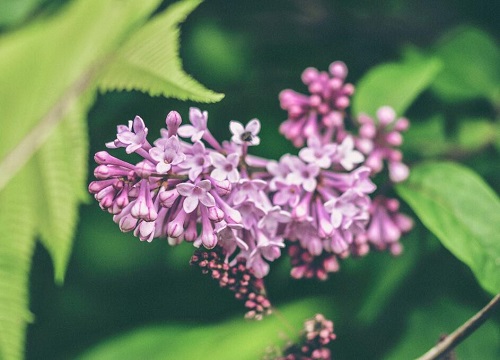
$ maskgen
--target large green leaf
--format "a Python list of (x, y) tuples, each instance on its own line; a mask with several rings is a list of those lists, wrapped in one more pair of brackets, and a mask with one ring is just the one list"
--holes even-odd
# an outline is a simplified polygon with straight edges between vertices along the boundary
[(439, 60), (433, 58), (417, 57), (406, 58), (404, 62), (383, 64), (375, 67), (368, 72), (359, 82), (356, 88), (356, 92), (353, 99), (353, 112), (356, 116), (363, 112), (373, 117), (380, 106), (390, 106), (395, 110), (398, 115), (402, 115), (416, 98), (422, 92), (430, 85), (440, 70), (441, 64)]
[(500, 49), (492, 38), (487, 34), (476, 28), (467, 27), (457, 29), (443, 37), (437, 46), (435, 54), (443, 63), (443, 70), (432, 85), (432, 89), (445, 99), (457, 101), (473, 98), (484, 97), (496, 102), (500, 101)]
[(95, 0), (85, 1), (81, 0), (72, 3), (56, 16), (46, 21), (40, 21), (0, 39), (0, 68), (10, 70), (0, 72), (0, 97), (3, 119), (8, 119), (2, 127), (2, 140), (0, 144), (0, 190), (11, 176), (23, 166), (39, 147), (47, 140), (51, 133), (75, 104), (77, 100), (92, 84), (93, 80), (109, 53), (115, 51), (126, 38), (143, 23), (158, 4), (159, 0), (149, 0), (142, 2), (114, 0), (99, 1)]
[(419, 165), (413, 168), (409, 179), (404, 183), (397, 186), (397, 190), (400, 195), (412, 208), (426, 227), (434, 233), (446, 248), (462, 261), (469, 266), (484, 289), (494, 294), (500, 292), (500, 202), (497, 195), (478, 175), (471, 170), (458, 164), (446, 162), (436, 162)]
[[(431, 348), (436, 345), (442, 335), (450, 334), (473, 315), (476, 312), (472, 309), (459, 305), (454, 301), (443, 299), (425, 307), (415, 310), (410, 317), (407, 329), (403, 335), (399, 344), (384, 358), (389, 360), (410, 359), (414, 359), (422, 355)], [(491, 321), (485, 324), (462, 343), (454, 350), (458, 359), (471, 359), (492, 360), (500, 358), (500, 331), (498, 325)]]
[(161, 95), (183, 99), (189, 99), (206, 102), (215, 102), (222, 99), (224, 95), (208, 90), (184, 73), (178, 56), (179, 50), (178, 40), (179, 36), (178, 26), (186, 17), (191, 12), (200, 4), (201, 0), (187, 0), (175, 4), (159, 15), (134, 34), (118, 52), (110, 65), (99, 82), (101, 89), (106, 90), (139, 90), (154, 95)]
[(301, 330), (304, 320), (313, 316), (318, 312), (331, 311), (326, 301), (317, 299), (308, 299), (285, 306), (280, 310), (280, 314), (274, 314), (261, 321), (246, 321), (240, 316), (236, 319), (220, 323), (208, 325), (187, 325), (173, 324), (143, 328), (109, 340), (82, 355), (79, 360), (109, 359), (206, 359), (223, 360), (227, 359), (252, 360), (261, 358), (267, 347), (284, 345), (284, 335), (289, 339), (295, 339)]
[[(86, 114), (95, 97), (97, 79), (101, 71), (112, 64), (112, 60), (129, 38), (141, 28), (158, 5), (160, 0), (135, 1), (131, 0), (80, 0), (71, 3), (53, 17), (41, 20), (0, 39), (0, 67), (9, 71), (0, 72), (0, 100), (4, 122), (0, 134), (0, 266), (0, 359), (5, 360), (22, 359), (25, 328), (29, 318), (27, 281), (31, 262), (31, 253), (38, 235), (53, 259), (56, 281), (62, 282), (71, 250), (73, 233), (76, 225), (78, 204), (88, 198), (85, 188), (88, 139), (86, 127)], [(180, 96), (200, 99), (202, 95), (188, 90)], [(171, 80), (181, 89), (188, 77)], [(181, 6), (169, 14), (175, 18), (183, 11)], [(149, 90), (147, 82), (141, 89)]]
[(86, 191), (88, 144), (86, 128), (86, 116), (88, 108), (94, 99), (90, 92), (87, 96), (82, 96), (75, 106), (51, 135), (47, 141), (36, 154), (34, 158), (38, 174), (38, 190), (35, 195), (38, 225), (41, 242), (48, 250), (53, 260), (55, 277), (57, 282), (62, 283), (71, 251), (73, 235), (77, 222), (79, 203), (89, 197)]

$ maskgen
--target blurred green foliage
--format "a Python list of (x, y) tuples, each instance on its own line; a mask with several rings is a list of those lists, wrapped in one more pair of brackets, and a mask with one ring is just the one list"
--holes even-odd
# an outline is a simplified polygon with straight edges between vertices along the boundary
[[(194, 78), (227, 95), (222, 103), (203, 105), (146, 95), (136, 92), (114, 92), (98, 96), (88, 115), (90, 155), (102, 149), (105, 142), (113, 138), (116, 127), (137, 114), (143, 117), (151, 130), (163, 126), (166, 113), (175, 108), (186, 118), (190, 105), (208, 110), (210, 131), (218, 138), (229, 138), (228, 122), (233, 119), (245, 122), (257, 116), (263, 123), (261, 143), (254, 153), (274, 158), (296, 150), (278, 134), (277, 127), (287, 116), (279, 107), (278, 94), (284, 87), (306, 92), (300, 80), (300, 72), (309, 65), (325, 69), (332, 60), (344, 60), (349, 68), (348, 81), (360, 86), (354, 105), (356, 111), (374, 111), (382, 98), (363, 94), (362, 87), (382, 69), (395, 69), (384, 63), (392, 63), (401, 76), (369, 91), (394, 92), (403, 98), (400, 111), (413, 122), (405, 137), (405, 157), (413, 164), (426, 157), (460, 161), (478, 173), (498, 193), (500, 189), (498, 47), (498, 4), (494, 1), (370, 1), (312, 1), (234, 2), (211, 0), (201, 5), (182, 26), (180, 54), (185, 68)], [(109, 216), (94, 203), (81, 207), (78, 228), (64, 286), (54, 286), (51, 261), (45, 249), (38, 245), (34, 250), (30, 284), (31, 308), (36, 320), (28, 329), (27, 359), (68, 359), (85, 352), (90, 358), (99, 358), (99, 350), (126, 346), (159, 346), (142, 340), (140, 330), (154, 325), (158, 341), (181, 338), (178, 326), (188, 326), (196, 337), (178, 346), (195, 347), (207, 337), (218, 347), (217, 337), (222, 336), (237, 349), (256, 344), (247, 339), (260, 325), (236, 320), (242, 317), (242, 305), (187, 264), (193, 248), (186, 244), (173, 248), (160, 240), (147, 244), (119, 231)], [(409, 358), (420, 354), (436, 343), (441, 332), (450, 333), (487, 302), (489, 296), (478, 285), (470, 269), (451, 254), (418, 221), (415, 230), (402, 241), (407, 250), (397, 260), (387, 254), (372, 253), (365, 258), (344, 260), (339, 271), (326, 282), (296, 281), (289, 278), (286, 258), (276, 262), (266, 282), (271, 300), (280, 308), (288, 302), (311, 298), (324, 300), (301, 302), (307, 317), (321, 311), (331, 315), (338, 338), (332, 347), (335, 359), (356, 359)], [(13, 2), (0, 2), (0, 25), (6, 34), (40, 20), (59, 10), (62, 1), (20, 1), (9, 10)], [(500, 315), (456, 350), (463, 358), (498, 359)], [(0, 213), (1, 219), (15, 228), (14, 217), (34, 214), (20, 207)], [(266, 338), (260, 342), (267, 345), (277, 343), (284, 327), (268, 328), (264, 325)], [(9, 117), (2, 120), (2, 126), (16, 120)], [(121, 357), (137, 358), (132, 351)], [(24, 192), (21, 198), (29, 200), (30, 192)], [(116, 337), (134, 330), (130, 337)], [(289, 317), (304, 315), (293, 310)], [(29, 226), (24, 237), (33, 236)], [(214, 358), (208, 350), (204, 358)], [(89, 167), (95, 166), (89, 155)], [(223, 332), (228, 323), (231, 331)]]

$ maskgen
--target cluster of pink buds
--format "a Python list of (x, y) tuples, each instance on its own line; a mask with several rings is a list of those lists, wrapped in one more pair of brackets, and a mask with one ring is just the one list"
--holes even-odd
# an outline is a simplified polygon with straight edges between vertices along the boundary
[(331, 352), (327, 347), (336, 337), (333, 331), (333, 322), (326, 319), (322, 314), (316, 314), (313, 318), (306, 321), (299, 340), (295, 343), (291, 343), (286, 346), (281, 355), (275, 356), (271, 354), (271, 356), (267, 356), (266, 359), (279, 360), (331, 360)]
[[(288, 118), (280, 128), (282, 134), (300, 148), (297, 155), (284, 154), (278, 161), (253, 156), (248, 153), (249, 147), (259, 145), (260, 122), (256, 118), (244, 125), (236, 121), (230, 121), (231, 140), (219, 143), (207, 128), (208, 114), (196, 108), (189, 109), (189, 124), (182, 124), (181, 116), (173, 110), (166, 118), (166, 129), (161, 129), (159, 137), (151, 143), (147, 140), (148, 130), (143, 120), (137, 116), (126, 125), (118, 125), (116, 139), (106, 144), (109, 149), (125, 148), (126, 153), (140, 155), (140, 162), (131, 162), (117, 158), (102, 150), (94, 156), (98, 165), (94, 172), (97, 179), (89, 185), (89, 190), (124, 232), (132, 231), (140, 240), (149, 242), (156, 238), (167, 238), (170, 245), (177, 245), (185, 241), (212, 251), (209, 259), (200, 254), (192, 261), (238, 295), (244, 287), (237, 284), (244, 269), (256, 279), (262, 279), (269, 271), (271, 262), (278, 258), (287, 244), (292, 263), (292, 277), (324, 279), (339, 268), (338, 259), (366, 254), (371, 247), (380, 250), (388, 249), (394, 254), (401, 252), (400, 237), (412, 227), (412, 220), (399, 213), (398, 201), (378, 195), (373, 202), (370, 196), (377, 189), (371, 178), (383, 169), (383, 163), (387, 162), (391, 181), (403, 181), (408, 175), (408, 170), (397, 147), (402, 141), (401, 133), (408, 127), (407, 119), (396, 119), (394, 111), (386, 107), (379, 109), (377, 122), (364, 115), (351, 125), (360, 125), (359, 135), (349, 133), (345, 125), (346, 113), (354, 87), (344, 82), (348, 68), (341, 62), (333, 62), (326, 73), (308, 67), (301, 76), (311, 94), (305, 95), (286, 89), (280, 95), (282, 108), (288, 111)], [(257, 319), (269, 309), (267, 298), (263, 297), (263, 285), (248, 298), (240, 294)]]
[(272, 312), (271, 308), (271, 304), (266, 295), (263, 279), (255, 277), (252, 269), (248, 269), (245, 264), (246, 260), (240, 256), (235, 263), (231, 266), (226, 262), (222, 247), (218, 246), (210, 251), (203, 251), (197, 250), (191, 259), (190, 264), (201, 268), (203, 274), (209, 274), (214, 280), (218, 281), (220, 287), (227, 288), (235, 293), (235, 297), (239, 300), (244, 301), (245, 306), (248, 310), (245, 316), (246, 318), (259, 320)]

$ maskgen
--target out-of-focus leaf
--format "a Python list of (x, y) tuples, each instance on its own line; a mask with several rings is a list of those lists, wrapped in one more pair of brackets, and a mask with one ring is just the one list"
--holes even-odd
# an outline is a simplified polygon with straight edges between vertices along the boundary
[(131, 37), (113, 58), (112, 62), (100, 80), (99, 85), (102, 90), (139, 90), (154, 95), (162, 95), (168, 97), (173, 97), (185, 100), (189, 99), (202, 102), (215, 102), (223, 99), (223, 94), (219, 94), (207, 89), (184, 73), (178, 56), (179, 50), (179, 34), (178, 25), (200, 4), (202, 0), (184, 0), (173, 5), (153, 19)]
[(434, 58), (412, 57), (401, 63), (388, 63), (377, 66), (370, 70), (358, 83), (353, 100), (353, 112), (356, 116), (363, 112), (373, 117), (379, 107), (387, 105), (392, 107), (398, 115), (402, 115), (416, 98), (432, 83), (439, 72), (441, 67), (440, 61)]
[(459, 147), (464, 150), (469, 151), (479, 150), (486, 145), (494, 142), (496, 134), (495, 124), (485, 119), (465, 119), (460, 122), (457, 135), (457, 142)]
[(457, 29), (446, 35), (438, 44), (434, 55), (442, 61), (443, 69), (432, 85), (432, 89), (442, 98), (453, 101), (459, 101), (473, 98), (484, 97), (497, 102), (500, 95), (500, 49), (490, 35), (476, 28), (466, 27)]
[(444, 119), (441, 115), (437, 115), (423, 122), (412, 122), (410, 128), (404, 136), (404, 141), (402, 148), (404, 152), (409, 151), (414, 152), (420, 155), (428, 157), (439, 155), (447, 151), (451, 147), (445, 136), (444, 129)]
[(422, 164), (413, 168), (409, 179), (404, 183), (397, 186), (398, 193), (412, 208), (426, 227), (434, 233), (448, 250), (470, 267), (482, 287), (493, 294), (500, 292), (500, 201), (492, 189), (475, 173), (471, 170), (458, 164), (446, 162), (435, 162)]
[(357, 315), (357, 320), (364, 324), (371, 324), (389, 303), (390, 299), (396, 291), (404, 282), (416, 265), (419, 255), (418, 236), (413, 232), (403, 237), (402, 241), (405, 250), (400, 256), (396, 257), (387, 256), (383, 258), (379, 257), (376, 260), (376, 264), (372, 267), (373, 279), (367, 293), (364, 298), (365, 299)]
[(27, 18), (44, 0), (2, 0), (0, 3), (0, 26), (10, 27), (18, 24)]
[[(400, 342), (384, 359), (392, 360), (407, 359), (413, 359), (422, 355), (431, 348), (436, 345), (442, 335), (449, 334), (465, 322), (479, 309), (475, 310), (456, 304), (456, 302), (449, 300), (442, 300), (420, 309), (415, 310), (410, 317), (407, 329), (402, 337)], [(500, 358), (500, 331), (498, 325), (491, 321), (489, 321), (482, 326), (455, 349), (457, 359), (473, 359), (492, 360)]]
[(332, 311), (326, 300), (312, 299), (307, 299), (282, 307), (279, 314), (271, 315), (260, 321), (246, 321), (241, 317), (222, 323), (210, 325), (167, 325), (150, 327), (133, 331), (127, 334), (112, 339), (92, 349), (80, 356), (78, 360), (103, 359), (109, 360), (129, 358), (162, 359), (212, 359), (221, 360), (228, 359), (251, 360), (261, 358), (267, 347), (275, 345), (280, 346), (286, 342), (284, 335), (291, 339), (297, 338), (304, 321), (319, 312)]

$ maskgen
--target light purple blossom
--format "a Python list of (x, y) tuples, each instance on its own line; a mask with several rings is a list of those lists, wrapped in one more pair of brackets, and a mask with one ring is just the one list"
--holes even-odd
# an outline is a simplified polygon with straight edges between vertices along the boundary
[(343, 168), (349, 171), (353, 169), (356, 164), (363, 162), (364, 158), (361, 152), (354, 149), (354, 141), (351, 136), (347, 136), (342, 142), (341, 144), (336, 147), (335, 155), (334, 156), (335, 160), (343, 166)]
[(301, 161), (293, 164), (292, 172), (287, 175), (286, 180), (289, 184), (301, 185), (308, 193), (314, 191), (317, 185), (317, 177), (320, 171), (320, 167), (314, 163), (306, 164)]
[(124, 125), (119, 125), (117, 128), (117, 139), (112, 142), (106, 143), (106, 147), (113, 148), (126, 147), (126, 151), (128, 154), (132, 153), (143, 146), (146, 142), (146, 138), (148, 130), (145, 126), (144, 122), (142, 118), (137, 115), (134, 120), (129, 120), (128, 127)]
[(258, 136), (261, 127), (259, 119), (253, 119), (244, 127), (240, 122), (234, 121), (230, 121), (230, 130), (233, 135), (232, 136), (231, 141), (239, 145), (246, 144), (250, 146), (259, 145), (260, 139)]
[(202, 180), (196, 184), (188, 183), (182, 183), (177, 185), (176, 188), (180, 195), (186, 197), (183, 203), (183, 208), (186, 213), (190, 213), (194, 211), (200, 203), (208, 207), (215, 206), (215, 200), (213, 196), (209, 192), (211, 188), (211, 184), (209, 180)]
[(215, 152), (211, 152), (210, 155), (214, 169), (211, 173), (210, 176), (219, 181), (227, 179), (232, 183), (238, 182), (240, 175), (238, 170), (238, 166), (240, 158), (239, 154), (233, 153), (230, 154), (226, 157), (219, 153)]
[[(127, 153), (134, 152), (144, 159), (131, 163), (114, 157), (105, 152), (96, 153), (95, 159), (98, 164), (94, 172), (97, 179), (88, 186), (103, 210), (110, 212), (122, 231), (131, 231), (142, 241), (150, 241), (159, 237), (167, 238), (170, 245), (177, 245), (184, 241), (212, 250), (198, 253), (193, 262), (211, 274), (223, 286), (243, 286), (249, 277), (258, 289), (263, 289), (262, 279), (270, 270), (269, 262), (279, 258), (286, 244), (292, 261), (292, 276), (325, 279), (328, 273), (339, 269), (339, 260), (351, 255), (360, 256), (366, 254), (371, 246), (381, 250), (388, 249), (395, 255), (401, 251), (400, 236), (411, 228), (411, 219), (398, 212), (399, 204), (396, 200), (379, 197), (372, 203), (369, 196), (376, 188), (371, 178), (387, 164), (391, 181), (402, 181), (409, 175), (408, 167), (402, 163), (402, 154), (397, 148), (402, 142), (402, 133), (408, 126), (407, 119), (397, 119), (393, 109), (383, 107), (377, 113), (378, 123), (366, 116), (359, 117), (359, 135), (355, 138), (343, 125), (354, 86), (345, 82), (347, 71), (345, 64), (337, 62), (330, 64), (329, 72), (321, 72), (313, 68), (306, 69), (301, 77), (310, 92), (306, 96), (287, 89), (280, 94), (281, 107), (288, 112), (288, 117), (279, 130), (297, 146), (307, 145), (298, 151), (298, 156), (286, 154), (276, 161), (248, 154), (248, 146), (259, 144), (260, 121), (254, 118), (245, 125), (235, 121), (230, 121), (231, 139), (220, 144), (207, 129), (208, 113), (192, 107), (189, 113), (190, 124), (181, 126), (181, 116), (173, 110), (166, 118), (167, 129), (160, 129), (161, 137), (150, 144), (146, 138), (148, 130), (140, 117), (118, 127), (116, 140), (106, 145), (111, 148), (125, 148)], [(270, 303), (258, 292), (246, 293), (246, 288), (234, 290), (244, 299), (255, 318), (270, 310)], [(190, 138), (182, 141), (177, 137)]]
[(293, 208), (298, 205), (302, 191), (301, 187), (296, 184), (288, 184), (284, 182), (278, 181), (275, 184), (275, 186), (277, 191), (274, 195), (272, 199), (274, 204), (279, 205), (287, 205)]
[(304, 161), (308, 163), (314, 163), (321, 168), (326, 169), (330, 167), (331, 163), (331, 158), (334, 153), (336, 149), (335, 144), (322, 144), (317, 136), (311, 136), (307, 141), (307, 147), (301, 149), (299, 153), (299, 157)]
[(157, 161), (156, 170), (159, 174), (165, 174), (171, 169), (172, 165), (177, 165), (186, 159), (186, 155), (181, 151), (181, 146), (179, 140), (177, 136), (171, 136), (165, 141), (150, 149), (149, 152), (151, 158)]
[(201, 140), (204, 134), (207, 129), (208, 113), (205, 111), (201, 112), (201, 110), (192, 106), (189, 111), (189, 119), (192, 125), (187, 124), (179, 127), (177, 131), (178, 135), (182, 137), (189, 137), (193, 143)]
[(208, 152), (207, 152), (204, 144), (200, 141), (196, 141), (190, 149), (190, 154), (186, 155), (186, 160), (178, 164), (182, 169), (188, 169), (188, 173), (190, 181), (195, 181), (198, 176), (208, 168), (211, 164), (211, 159)]

